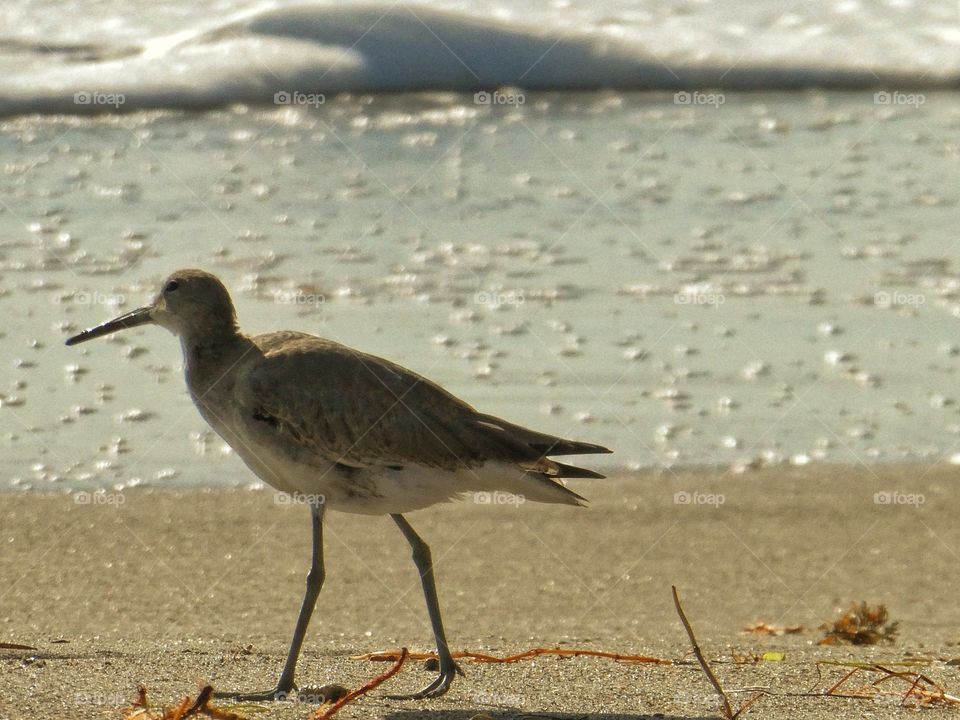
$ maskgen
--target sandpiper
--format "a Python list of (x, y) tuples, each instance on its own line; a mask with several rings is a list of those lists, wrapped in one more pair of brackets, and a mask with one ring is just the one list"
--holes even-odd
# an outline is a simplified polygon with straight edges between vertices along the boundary
[(65, 344), (72, 345), (140, 325), (158, 324), (180, 337), (189, 392), (201, 415), (258, 477), (278, 490), (307, 497), (312, 517), (312, 559), (302, 603), (288, 654), (276, 688), (262, 693), (229, 693), (231, 697), (252, 700), (280, 699), (295, 689), (295, 666), (324, 577), (322, 526), (325, 509), (362, 514), (389, 514), (410, 545), (420, 577), (439, 658), (439, 677), (409, 698), (434, 697), (446, 692), (459, 669), (452, 657), (443, 628), (429, 548), (404, 517), (405, 513), (471, 493), (503, 491), (541, 502), (582, 505), (585, 499), (558, 483), (559, 478), (603, 478), (601, 474), (547, 458), (553, 456), (612, 452), (603, 446), (567, 440), (537, 432), (479, 412), (429, 380), (394, 363), (309, 334), (284, 330), (249, 337), (240, 331), (230, 295), (218, 278), (202, 270), (184, 269), (167, 277), (153, 303), (71, 337)]

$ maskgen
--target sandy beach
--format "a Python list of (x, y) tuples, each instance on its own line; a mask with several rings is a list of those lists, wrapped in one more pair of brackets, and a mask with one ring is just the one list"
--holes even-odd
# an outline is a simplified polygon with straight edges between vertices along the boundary
[[(387, 701), (383, 693), (415, 690), (430, 677), (418, 661), (410, 664), (382, 690), (342, 710), (341, 718), (467, 718), (484, 711), (496, 717), (711, 717), (714, 697), (696, 664), (670, 598), (675, 583), (705, 654), (734, 702), (750, 697), (747, 687), (769, 690), (747, 714), (752, 717), (860, 718), (905, 713), (895, 703), (811, 696), (838, 681), (847, 668), (822, 665), (819, 681), (817, 661), (919, 662), (915, 669), (953, 690), (960, 687), (960, 672), (945, 663), (959, 654), (960, 614), (956, 604), (960, 530), (951, 511), (956, 469), (948, 466), (824, 466), (772, 469), (736, 476), (714, 470), (638, 474), (572, 485), (592, 500), (588, 510), (524, 504), (478, 505), (468, 501), (410, 514), (410, 520), (433, 547), (448, 633), (454, 649), (506, 654), (538, 647), (584, 648), (673, 659), (678, 665), (628, 665), (595, 658), (561, 659), (547, 657), (511, 665), (462, 664), (466, 673), (441, 700)], [(1, 641), (35, 646), (31, 651), (0, 650), (0, 719), (115, 718), (141, 682), (156, 702), (171, 702), (209, 682), (219, 689), (262, 689), (276, 681), (298, 606), (309, 552), (308, 512), (266, 491), (138, 488), (78, 504), (71, 496), (30, 493), (1, 495), (4, 551), (0, 557)], [(332, 513), (325, 532), (328, 576), (299, 667), (301, 688), (333, 682), (355, 688), (387, 667), (350, 656), (404, 645), (417, 652), (433, 649), (417, 580), (404, 543), (389, 520)], [(885, 604), (901, 628), (893, 646), (818, 646), (821, 625), (858, 600)], [(753, 621), (805, 626), (799, 635), (769, 637), (741, 632)], [(250, 718), (303, 718), (314, 706), (269, 703)], [(753, 658), (771, 650), (786, 653), (782, 662), (756, 662)]]

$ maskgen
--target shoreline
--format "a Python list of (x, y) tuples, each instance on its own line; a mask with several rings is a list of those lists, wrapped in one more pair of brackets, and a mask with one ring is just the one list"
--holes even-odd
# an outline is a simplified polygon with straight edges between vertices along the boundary
[[(661, 464), (636, 468), (619, 465), (603, 465), (602, 461), (611, 456), (590, 456), (590, 461), (583, 461), (606, 475), (603, 479), (595, 480), (564, 479), (566, 483), (589, 492), (592, 484), (599, 482), (625, 482), (655, 480), (663, 478), (698, 476), (716, 481), (748, 480), (755, 475), (783, 471), (800, 478), (808, 474), (844, 473), (850, 470), (869, 475), (875, 471), (878, 477), (897, 471), (910, 476), (955, 471), (960, 477), (960, 462), (953, 462), (944, 453), (937, 461), (928, 463), (897, 458), (888, 458), (865, 463), (826, 461), (813, 461), (798, 463), (787, 461), (767, 463), (760, 457), (733, 463), (695, 463), (672, 466)], [(174, 476), (143, 481), (131, 486), (120, 482), (111, 486), (86, 484), (73, 481), (69, 484), (41, 486), (26, 484), (0, 486), (0, 498), (11, 495), (63, 497), (81, 492), (92, 493), (107, 492), (126, 493), (157, 492), (188, 493), (221, 492), (286, 494), (281, 491), (275, 490), (243, 467), (241, 474), (244, 478), (233, 483), (203, 484), (203, 481), (185, 482)], [(468, 495), (445, 505), (455, 505), (470, 501)]]

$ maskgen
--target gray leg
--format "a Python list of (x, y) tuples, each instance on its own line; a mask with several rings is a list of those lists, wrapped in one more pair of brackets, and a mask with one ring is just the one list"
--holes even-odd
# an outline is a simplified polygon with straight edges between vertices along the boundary
[(311, 502), (312, 536), (312, 559), (306, 582), (306, 588), (289, 651), (277, 687), (266, 692), (245, 694), (241, 693), (217, 693), (217, 697), (229, 697), (242, 700), (273, 700), (284, 699), (296, 687), (294, 680), (296, 666), (299, 655), (315, 605), (325, 578), (323, 555), (322, 525), (325, 505)]
[(462, 673), (452, 657), (445, 636), (434, 578), (431, 554), (428, 546), (419, 536), (401, 514), (392, 514), (392, 518), (398, 526), (412, 548), (414, 561), (420, 575), (429, 616), (436, 643), (440, 669), (439, 676), (430, 684), (415, 694), (408, 696), (392, 696), (398, 699), (418, 699), (443, 695), (448, 689), (456, 674)]

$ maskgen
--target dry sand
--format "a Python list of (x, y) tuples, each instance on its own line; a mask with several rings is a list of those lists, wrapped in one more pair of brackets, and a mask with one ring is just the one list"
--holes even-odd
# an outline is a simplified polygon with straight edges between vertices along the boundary
[[(480, 711), (504, 717), (701, 717), (714, 715), (709, 685), (690, 659), (688, 643), (671, 603), (670, 584), (676, 584), (703, 648), (734, 700), (750, 696), (742, 689), (759, 686), (779, 695), (761, 698), (748, 717), (885, 717), (908, 713), (894, 704), (793, 694), (828, 687), (843, 671), (826, 666), (818, 683), (817, 660), (931, 660), (921, 670), (950, 689), (960, 689), (960, 671), (944, 662), (955, 656), (960, 630), (957, 575), (960, 528), (954, 519), (954, 467), (781, 467), (726, 478), (721, 470), (637, 475), (574, 485), (593, 502), (587, 510), (529, 504), (492, 507), (466, 502), (409, 515), (434, 550), (448, 633), (454, 648), (503, 653), (545, 646), (582, 647), (684, 660), (677, 666), (623, 665), (606, 660), (545, 658), (513, 665), (463, 665), (466, 673), (442, 699), (414, 702), (368, 696), (340, 712), (342, 718), (469, 718)], [(127, 490), (121, 504), (77, 505), (69, 496), (3, 494), (0, 571), (0, 640), (37, 646), (35, 651), (0, 650), (0, 718), (113, 718), (141, 682), (156, 701), (170, 702), (208, 682), (225, 689), (264, 689), (277, 678), (300, 600), (309, 547), (308, 510), (279, 504), (271, 491)], [(336, 681), (353, 688), (386, 666), (349, 658), (357, 653), (405, 645), (416, 651), (432, 647), (416, 574), (401, 537), (388, 519), (331, 514), (326, 525), (328, 577), (299, 666), (299, 682), (308, 687)], [(816, 628), (851, 600), (885, 603), (901, 628), (896, 644), (883, 647), (820, 647)], [(743, 626), (757, 620), (806, 626), (799, 636), (763, 637), (741, 633)], [(387, 686), (391, 692), (417, 689), (431, 676), (414, 662)], [(252, 718), (304, 718), (312, 707), (287, 703), (267, 705)], [(723, 493), (723, 505), (676, 504), (676, 492)], [(769, 650), (786, 652), (783, 662), (733, 662)], [(875, 492), (893, 492), (921, 504), (877, 504)]]

